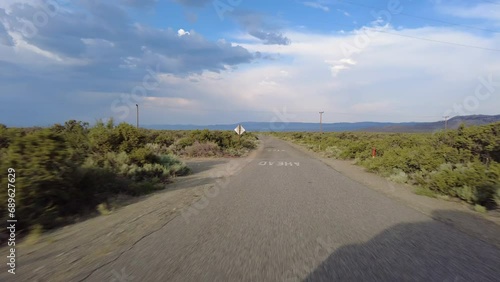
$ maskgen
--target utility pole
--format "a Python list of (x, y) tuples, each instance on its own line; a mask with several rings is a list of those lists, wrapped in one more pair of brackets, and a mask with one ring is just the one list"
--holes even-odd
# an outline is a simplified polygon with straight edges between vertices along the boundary
[(321, 133), (323, 133), (322, 120), (322, 115), (324, 112), (325, 111), (321, 111), (320, 113), (319, 111), (320, 117), (320, 129)]
[(445, 116), (442, 118), (444, 118), (445, 132), (447, 129), (447, 124), (449, 116)]
[(138, 130), (139, 127), (139, 106), (140, 105), (136, 104), (136, 110), (137, 108), (136, 115), (136, 126)]

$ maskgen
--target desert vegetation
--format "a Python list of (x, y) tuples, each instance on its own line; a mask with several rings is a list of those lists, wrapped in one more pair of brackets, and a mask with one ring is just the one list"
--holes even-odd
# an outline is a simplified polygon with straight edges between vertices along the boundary
[[(500, 206), (500, 123), (493, 123), (488, 125), (467, 127), (462, 125), (456, 130), (443, 131), (432, 133), (407, 134), (401, 133), (367, 133), (363, 132), (341, 133), (305, 133), (301, 132), (287, 133), (272, 133), (277, 137), (295, 142), (303, 145), (314, 151), (319, 152), (330, 158), (349, 160), (355, 160), (355, 163), (364, 167), (368, 170), (379, 174), (395, 182), (411, 184), (417, 186), (421, 194), (440, 194), (455, 197), (471, 204), (492, 209)], [(372, 158), (372, 148), (376, 148), (377, 156)]]
[[(174, 177), (189, 174), (189, 169), (178, 157), (212, 157), (217, 156), (238, 157), (256, 147), (256, 136), (246, 132), (239, 141), (235, 132), (201, 130), (191, 131), (169, 131), (138, 129), (129, 124), (123, 123), (115, 125), (113, 120), (106, 122), (99, 121), (91, 128), (88, 123), (72, 120), (46, 128), (9, 128), (0, 124), (0, 169), (5, 174), (0, 179), (1, 187), (7, 187), (7, 172), (10, 167), (16, 170), (15, 192), (16, 216), (20, 219), (17, 229), (25, 232), (31, 229), (45, 230), (73, 222), (77, 218), (99, 211), (105, 211), (109, 201), (119, 195), (139, 196), (161, 189)], [(5, 222), (7, 215), (6, 205), (1, 205), (0, 210), (1, 219)], [(0, 201), (7, 203), (7, 193), (0, 193)]]

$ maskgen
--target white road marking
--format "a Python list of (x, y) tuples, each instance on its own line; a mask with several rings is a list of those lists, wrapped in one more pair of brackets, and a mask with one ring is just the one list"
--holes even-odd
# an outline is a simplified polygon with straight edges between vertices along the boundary
[(263, 166), (279, 166), (277, 167), (283, 166), (287, 167), (286, 166), (290, 167), (295, 166), (300, 166), (300, 162), (275, 161), (262, 161), (258, 163), (260, 164), (258, 165)]

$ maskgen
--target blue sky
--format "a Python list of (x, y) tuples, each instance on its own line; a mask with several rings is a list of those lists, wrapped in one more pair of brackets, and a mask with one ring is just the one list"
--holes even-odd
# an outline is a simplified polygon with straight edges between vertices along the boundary
[(15, 126), (49, 125), (74, 119), (92, 122), (112, 117), (119, 121), (135, 123), (135, 104), (139, 104), (142, 124), (215, 124), (248, 121), (291, 121), (318, 122), (318, 111), (324, 111), (323, 122), (390, 121), (436, 121), (447, 115), (500, 114), (500, 0), (422, 0), (345, 0), (274, 1), (222, 0), (115, 0), (108, 1), (86, 0), (67, 1), (43, 0), (1, 0), (0, 8), (0, 123)]

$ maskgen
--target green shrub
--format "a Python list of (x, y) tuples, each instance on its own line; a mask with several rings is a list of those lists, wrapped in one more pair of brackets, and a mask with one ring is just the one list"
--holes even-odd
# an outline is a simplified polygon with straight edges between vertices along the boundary
[(415, 194), (422, 196), (424, 196), (432, 198), (436, 198), (437, 196), (437, 194), (433, 191), (430, 190), (426, 188), (421, 187), (417, 187), (415, 191)]
[(175, 141), (173, 145), (175, 149), (177, 152), (180, 151), (186, 147), (190, 146), (194, 144), (195, 140), (190, 137), (184, 137)]
[(257, 143), (256, 145), (255, 141), (249, 139), (245, 139), (241, 141), (241, 146), (244, 148), (251, 150), (256, 148), (257, 147)]
[(173, 152), (172, 151), (168, 146), (158, 143), (148, 143), (145, 145), (145, 149), (146, 148), (153, 152), (154, 154), (159, 155), (169, 154)]
[(407, 183), (408, 179), (408, 175), (403, 171), (399, 169), (394, 169), (393, 172), (393, 174), (389, 176), (389, 180), (390, 180), (397, 183)]
[(185, 148), (185, 154), (190, 157), (211, 157), (218, 156), (221, 154), (221, 150), (217, 144), (212, 142), (200, 143), (197, 140), (194, 144)]
[[(22, 229), (38, 223), (45, 228), (49, 228), (57, 224), (60, 216), (73, 212), (77, 201), (73, 196), (78, 192), (72, 182), (72, 177), (77, 169), (70, 161), (70, 150), (62, 135), (44, 129), (24, 136), (15, 137), (9, 147), (1, 164), (1, 171), (5, 171), (12, 166), (16, 171), (16, 213), (18, 217), (23, 219), (19, 224)], [(7, 193), (0, 193), (0, 201), (6, 202)], [(6, 179), (2, 178), (0, 182), (3, 187), (7, 187)], [(5, 209), (1, 212), (5, 216)]]
[(190, 170), (185, 163), (181, 161), (176, 157), (173, 155), (170, 154), (166, 155), (161, 155), (160, 158), (159, 163), (168, 168), (169, 170), (169, 174), (172, 176), (181, 176), (186, 175), (190, 173)]
[(167, 147), (171, 146), (175, 142), (175, 138), (172, 133), (163, 132), (157, 136), (154, 140), (154, 143), (157, 143)]
[(326, 154), (325, 155), (325, 156), (331, 158), (337, 159), (341, 158), (342, 154), (342, 150), (338, 147), (336, 146), (330, 146), (325, 149)]
[(432, 173), (428, 185), (429, 189), (445, 194), (457, 197), (467, 202), (472, 203), (487, 204), (492, 200), (495, 193), (498, 179), (490, 179), (486, 169), (481, 163), (475, 162), (464, 165), (459, 165), (445, 164), (440, 167), (438, 171)]
[(474, 210), (481, 213), (486, 213), (487, 210), (486, 207), (476, 204), (474, 207)]
[(148, 164), (155, 164), (159, 162), (159, 158), (156, 154), (155, 155), (151, 149), (144, 147), (142, 148), (134, 149), (130, 154), (130, 161), (135, 164), (142, 166)]

